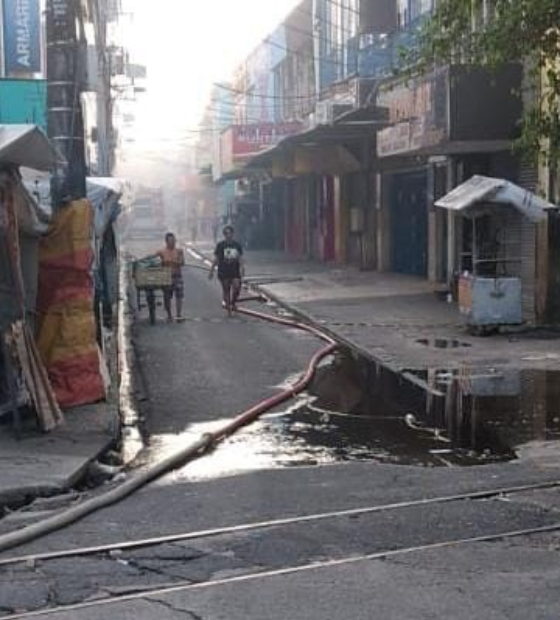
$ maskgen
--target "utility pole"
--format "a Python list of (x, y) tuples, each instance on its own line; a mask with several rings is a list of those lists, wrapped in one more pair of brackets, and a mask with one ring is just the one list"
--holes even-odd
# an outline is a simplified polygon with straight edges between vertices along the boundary
[[(106, 0), (88, 0), (95, 33), (95, 41), (97, 56), (98, 79), (96, 84), (97, 88), (97, 126), (98, 132), (97, 136), (98, 144), (98, 173), (102, 176), (111, 176), (114, 165), (114, 140), (112, 119), (113, 115), (113, 103), (111, 86), (111, 64), (107, 46), (107, 29), (109, 17)], [(110, 15), (115, 20), (116, 15)]]
[(48, 134), (67, 162), (57, 169), (53, 177), (52, 186), (53, 207), (57, 208), (67, 200), (84, 198), (86, 194), (86, 174), (84, 128), (80, 96), (82, 91), (85, 77), (85, 62), (86, 58), (84, 45), (85, 39), (81, 0), (46, 0), (47, 70), (47, 82)]

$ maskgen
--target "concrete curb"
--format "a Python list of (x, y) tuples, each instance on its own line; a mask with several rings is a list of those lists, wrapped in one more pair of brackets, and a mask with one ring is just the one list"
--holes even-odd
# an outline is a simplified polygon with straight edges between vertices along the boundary
[(382, 365), (389, 370), (396, 373), (403, 372), (389, 361), (377, 357), (354, 341), (349, 339), (327, 326), (317, 318), (301, 309), (298, 306), (284, 300), (280, 297), (267, 289), (266, 285), (250, 285), (250, 288), (261, 294), (280, 306), (287, 310), (302, 320), (310, 324), (319, 329), (361, 357), (366, 359), (371, 362)]
[[(0, 441), (0, 469), (0, 505), (27, 503), (37, 498), (54, 496), (68, 491), (83, 477), (90, 464), (113, 445), (118, 435), (118, 411), (113, 403), (103, 403), (95, 405), (80, 407), (67, 413), (67, 421), (65, 426), (49, 435), (42, 435), (20, 440), (7, 436)], [(84, 428), (84, 419), (88, 422)]]
[[(135, 291), (129, 275), (128, 269), (123, 257), (121, 256), (119, 274), (119, 290), (117, 352), (119, 386), (118, 397), (118, 410), (121, 429), (138, 429), (140, 424), (140, 415), (135, 404), (138, 391), (138, 378), (135, 369), (135, 357), (133, 329), (136, 318), (136, 312), (133, 307), (132, 302)], [(136, 457), (143, 446), (143, 440), (135, 441), (133, 448), (123, 446), (122, 451), (126, 467)], [(141, 437), (139, 431), (137, 437)]]
[[(250, 290), (269, 299), (301, 320), (319, 329), (332, 338), (351, 351), (356, 357), (377, 365), (381, 365), (386, 369), (400, 376), (414, 384), (421, 389), (435, 396), (443, 396), (443, 394), (429, 385), (417, 376), (405, 371), (396, 365), (390, 360), (377, 357), (354, 341), (347, 338), (338, 332), (325, 325), (321, 320), (306, 312), (294, 304), (285, 300), (268, 289), (267, 284), (251, 283), (250, 281), (245, 283)], [(191, 246), (191, 250), (197, 254), (201, 260), (208, 260), (208, 256), (197, 248)]]
[[(372, 362), (383, 365), (394, 372), (400, 372), (400, 370), (389, 361), (380, 359), (372, 355), (371, 352), (363, 348), (355, 342), (348, 339), (336, 331), (324, 325), (320, 320), (291, 303), (286, 301), (268, 289), (267, 284), (251, 283), (250, 281), (246, 283), (248, 288), (258, 294), (261, 294), (307, 323), (319, 329), (329, 336), (341, 343), (344, 346), (354, 351), (359, 355), (367, 359)], [(191, 250), (200, 256), (200, 260), (209, 260), (209, 256), (197, 248), (190, 246)]]

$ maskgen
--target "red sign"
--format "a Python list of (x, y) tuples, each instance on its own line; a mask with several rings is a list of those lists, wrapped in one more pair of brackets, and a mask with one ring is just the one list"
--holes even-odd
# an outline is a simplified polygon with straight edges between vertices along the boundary
[(269, 123), (241, 125), (235, 125), (227, 129), (222, 135), (222, 156), (223, 172), (228, 172), (246, 162), (259, 153), (275, 145), (285, 137), (298, 133), (303, 129), (303, 125), (298, 122), (281, 124)]

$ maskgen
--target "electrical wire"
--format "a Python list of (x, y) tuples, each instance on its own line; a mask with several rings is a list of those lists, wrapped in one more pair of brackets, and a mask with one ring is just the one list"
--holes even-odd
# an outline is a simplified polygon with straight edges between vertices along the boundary
[[(267, 99), (285, 101), (292, 101), (316, 99), (316, 95), (311, 95), (307, 96), (301, 95), (284, 96), (280, 95), (267, 95), (259, 93), (254, 93), (250, 91), (246, 91), (229, 86), (215, 81), (213, 85), (219, 88), (235, 94), (250, 96), (261, 99)], [(236, 103), (232, 101), (232, 102), (220, 100), (214, 100), (214, 101), (231, 105), (236, 105)]]
[[(317, 99), (317, 95), (304, 96), (290, 96), (268, 95), (241, 90), (219, 83), (215, 82), (214, 86), (236, 94), (252, 96), (256, 98), (282, 101), (301, 100), (313, 101)], [(330, 44), (328, 49), (344, 51), (345, 45), (334, 45), (331, 39), (322, 35), (318, 36), (309, 31), (284, 22), (282, 27), (302, 34), (314, 41), (317, 40), (323, 43)], [(302, 13), (315, 19), (325, 25), (331, 26), (340, 31), (351, 34), (347, 39), (357, 36), (358, 32), (353, 29), (344, 28), (342, 24), (336, 24), (327, 20), (323, 17), (315, 14), (301, 7), (295, 7), (293, 11)], [(318, 60), (316, 54), (306, 54), (299, 50), (294, 50), (273, 40), (273, 33), (263, 40), (263, 42), (279, 49), (289, 52), (293, 55), (307, 59), (311, 59), (315, 62)], [(351, 8), (333, 0), (322, 0), (327, 4), (338, 7), (355, 14), (360, 15), (360, 11)], [(340, 60), (334, 60), (326, 58), (321, 58), (319, 62), (331, 64), (341, 68), (344, 64), (344, 54), (341, 54)], [(236, 106), (236, 102), (222, 102), (226, 105)]]
[(308, 58), (312, 58), (316, 62), (324, 64), (332, 65), (338, 67), (342, 67), (343, 65), (342, 54), (341, 56), (341, 60), (334, 60), (327, 58), (319, 58), (314, 54), (310, 56), (303, 54), (299, 51), (291, 49), (285, 46), (278, 43), (272, 39), (271, 35), (263, 39), (262, 43), (281, 50), (289, 52), (293, 56), (303, 57)]

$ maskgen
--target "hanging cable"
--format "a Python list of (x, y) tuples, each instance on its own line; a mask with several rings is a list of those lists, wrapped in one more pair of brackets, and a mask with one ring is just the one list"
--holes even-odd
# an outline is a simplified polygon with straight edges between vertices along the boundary
[[(214, 82), (213, 85), (219, 88), (235, 94), (250, 96), (261, 99), (267, 99), (285, 101), (292, 101), (316, 99), (316, 95), (311, 95), (307, 96), (301, 95), (302, 96), (294, 95), (289, 96), (277, 95), (269, 95), (258, 93), (254, 93), (250, 91), (235, 88), (222, 83)], [(232, 105), (236, 105), (234, 101), (230, 102), (226, 102)], [(222, 100), (213, 100), (218, 101), (222, 104)]]

